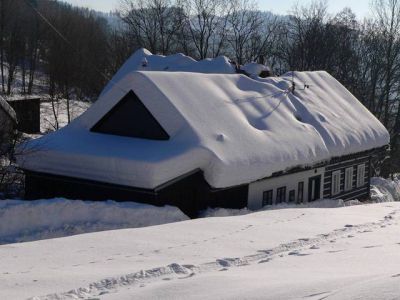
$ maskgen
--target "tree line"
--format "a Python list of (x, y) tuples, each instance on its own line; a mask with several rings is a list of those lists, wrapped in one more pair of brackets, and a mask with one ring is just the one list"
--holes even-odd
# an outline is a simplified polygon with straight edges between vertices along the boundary
[(34, 82), (42, 82), (44, 91), (52, 97), (95, 99), (103, 86), (127, 58), (137, 49), (143, 47), (156, 54), (166, 55), (180, 52), (198, 59), (223, 55), (240, 64), (253, 61), (265, 61), (277, 76), (291, 70), (326, 70), (348, 88), (389, 130), (392, 138), (391, 155), (386, 173), (397, 171), (400, 167), (400, 161), (397, 157), (400, 151), (400, 141), (398, 136), (400, 131), (400, 0), (374, 0), (371, 5), (371, 15), (361, 20), (347, 7), (333, 15), (328, 13), (328, 3), (324, 1), (315, 1), (306, 6), (295, 6), (285, 17), (259, 10), (254, 0), (121, 0), (119, 8), (114, 14), (119, 20), (118, 25), (111, 26), (104, 17), (91, 10), (73, 7), (62, 2), (47, 0), (0, 0), (0, 91), (5, 94), (18, 93), (27, 94), (34, 93)]

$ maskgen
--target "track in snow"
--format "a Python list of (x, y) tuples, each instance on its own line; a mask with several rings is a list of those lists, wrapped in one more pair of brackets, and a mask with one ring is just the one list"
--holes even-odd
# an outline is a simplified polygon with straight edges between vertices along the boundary
[[(99, 299), (103, 296), (109, 293), (114, 292), (123, 287), (139, 287), (163, 280), (183, 279), (190, 278), (199, 274), (208, 272), (225, 271), (231, 268), (241, 267), (254, 264), (262, 264), (288, 255), (293, 256), (306, 256), (311, 254), (313, 250), (319, 249), (323, 245), (336, 242), (339, 239), (351, 239), (356, 235), (370, 232), (383, 227), (390, 226), (399, 219), (399, 214), (400, 210), (396, 209), (377, 222), (366, 223), (357, 225), (348, 224), (341, 228), (336, 229), (328, 233), (310, 237), (301, 238), (291, 242), (278, 245), (277, 247), (266, 249), (260, 249), (255, 253), (241, 257), (222, 257), (216, 260), (194, 265), (173, 263), (165, 266), (144, 270), (117, 277), (109, 278), (94, 282), (85, 287), (81, 287), (59, 294), (52, 294), (30, 298), (32, 300), (50, 300), (73, 299)], [(324, 299), (330, 292), (325, 292), (320, 294), (311, 295), (306, 299)], [(369, 245), (364, 248), (374, 248), (379, 247), (382, 245)], [(252, 226), (248, 225), (240, 230), (246, 230)], [(293, 219), (297, 219), (305, 215), (303, 214)]]

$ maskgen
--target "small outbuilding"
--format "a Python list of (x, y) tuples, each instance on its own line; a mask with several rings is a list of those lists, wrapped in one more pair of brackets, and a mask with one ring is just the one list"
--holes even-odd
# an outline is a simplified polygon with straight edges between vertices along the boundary
[(17, 124), (17, 119), (16, 114), (12, 107), (0, 96), (0, 154), (5, 148), (9, 146), (8, 144), (9, 142), (9, 138), (12, 134), (13, 130), (16, 128)]
[(8, 103), (14, 110), (18, 119), (18, 124), (17, 129), (22, 132), (32, 134), (40, 133), (40, 97), (32, 96), (13, 96), (12, 98), (8, 98), (7, 101)]
[[(190, 216), (196, 216), (198, 211), (207, 207), (248, 208), (255, 209), (284, 202), (303, 203), (320, 199), (366, 199), (369, 195), (369, 181), (371, 174), (371, 160), (384, 151), (389, 142), (389, 133), (381, 123), (341, 84), (326, 72), (291, 72), (280, 77), (261, 78), (235, 74), (235, 67), (225, 58), (197, 62), (181, 55), (167, 57), (155, 56), (142, 49), (130, 58), (105, 88), (97, 102), (82, 115), (63, 129), (24, 144), (25, 153), (17, 159), (26, 176), (26, 198), (31, 199), (56, 197), (60, 196), (75, 199), (103, 200), (108, 199), (137, 201), (160, 205), (168, 204), (177, 206)], [(147, 62), (145, 67), (142, 63), (144, 56)]]

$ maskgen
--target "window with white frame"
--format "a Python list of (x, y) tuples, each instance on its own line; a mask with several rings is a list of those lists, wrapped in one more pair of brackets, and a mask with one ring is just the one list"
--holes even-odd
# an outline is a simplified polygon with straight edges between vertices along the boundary
[(332, 190), (331, 188), (332, 195), (336, 195), (340, 193), (340, 187), (341, 175), (341, 171), (340, 170), (332, 172)]
[(350, 167), (345, 169), (345, 181), (344, 190), (347, 191), (351, 190), (353, 187), (353, 167)]
[(357, 166), (357, 187), (360, 187), (364, 185), (365, 183), (365, 164), (362, 164)]

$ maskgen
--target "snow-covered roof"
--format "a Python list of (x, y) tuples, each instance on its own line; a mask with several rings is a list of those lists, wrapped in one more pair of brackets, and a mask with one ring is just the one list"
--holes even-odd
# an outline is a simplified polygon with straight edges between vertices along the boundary
[(1, 109), (10, 116), (10, 117), (15, 123), (17, 120), (16, 114), (14, 110), (7, 102), (4, 98), (0, 96), (0, 109)]
[(155, 71), (178, 72), (188, 72), (205, 73), (209, 74), (213, 73), (226, 74), (236, 74), (235, 66), (237, 66), (225, 56), (220, 56), (212, 59), (208, 58), (203, 60), (197, 61), (192, 58), (181, 53), (179, 53), (167, 56), (159, 55), (155, 55), (146, 49), (142, 48), (134, 52), (128, 60), (122, 66), (103, 90), (102, 94), (103, 94), (116, 85), (114, 84), (125, 77), (125, 76), (133, 71)]
[[(152, 71), (136, 71), (127, 74), (111, 88), (104, 92), (97, 102), (85, 113), (66, 127), (29, 143), (27, 149), (36, 149), (19, 158), (19, 162), (24, 169), (145, 188), (153, 188), (197, 168), (202, 169), (209, 184), (214, 187), (219, 188), (248, 183), (292, 167), (308, 165), (335, 157), (380, 147), (389, 143), (389, 134), (382, 124), (344, 87), (327, 72), (294, 72), (293, 77), (298, 87), (293, 94), (290, 90), (292, 75), (256, 80), (237, 74), (212, 74)], [(116, 136), (89, 131), (129, 90), (133, 90), (170, 136), (170, 140), (162, 141)], [(310, 86), (307, 90), (301, 88), (304, 83)]]

